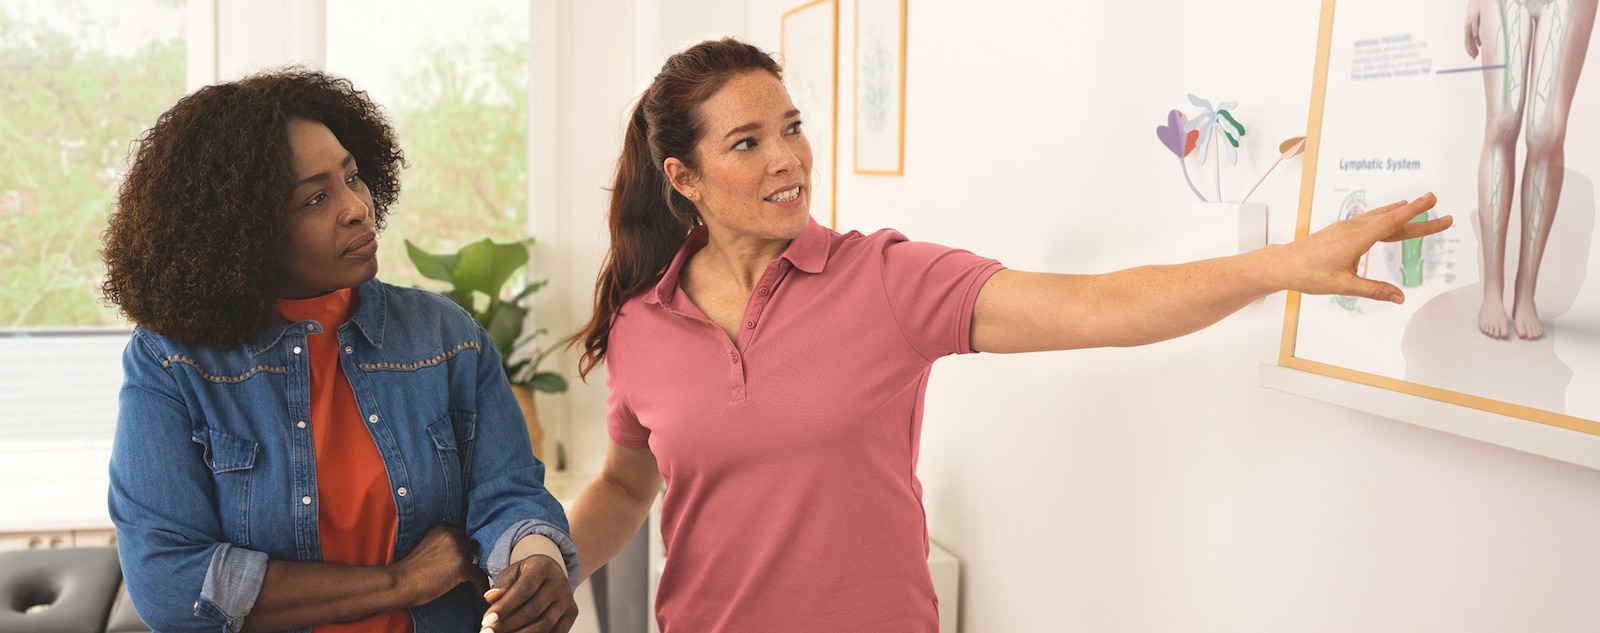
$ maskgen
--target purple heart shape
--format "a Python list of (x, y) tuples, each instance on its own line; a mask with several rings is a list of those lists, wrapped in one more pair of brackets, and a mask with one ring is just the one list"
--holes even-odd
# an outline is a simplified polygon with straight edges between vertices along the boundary
[(1156, 133), (1161, 142), (1176, 156), (1180, 158), (1184, 156), (1187, 117), (1177, 109), (1169, 112), (1167, 125), (1158, 127)]

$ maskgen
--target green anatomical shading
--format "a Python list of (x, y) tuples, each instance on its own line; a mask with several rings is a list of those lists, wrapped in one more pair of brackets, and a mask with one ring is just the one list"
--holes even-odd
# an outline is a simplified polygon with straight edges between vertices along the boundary
[[(1561, 3), (1552, 2), (1543, 7), (1547, 13), (1540, 20), (1548, 25), (1547, 36), (1539, 43), (1540, 49), (1532, 74), (1533, 91), (1528, 106), (1528, 133), (1530, 140), (1539, 138), (1545, 133), (1544, 126), (1550, 125), (1555, 116), (1555, 102), (1553, 98), (1556, 84), (1561, 72), (1561, 53), (1566, 45), (1568, 27)], [(1530, 160), (1531, 167), (1524, 193), (1523, 242), (1530, 248), (1538, 236), (1538, 230), (1546, 210), (1544, 185), (1548, 167), (1546, 160)]]

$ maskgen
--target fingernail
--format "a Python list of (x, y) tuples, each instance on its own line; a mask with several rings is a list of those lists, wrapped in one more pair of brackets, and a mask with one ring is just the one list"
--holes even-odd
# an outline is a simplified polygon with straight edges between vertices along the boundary
[(482, 628), (479, 633), (494, 633), (493, 629), (489, 628)]
[(1403, 304), (1403, 297), (1398, 294), (1391, 294), (1389, 298), (1390, 301), (1396, 304)]
[(485, 600), (492, 600), (494, 596), (504, 590), (499, 587), (494, 587), (484, 593)]
[(485, 615), (481, 622), (480, 626), (486, 630), (498, 621), (498, 614), (491, 611)]

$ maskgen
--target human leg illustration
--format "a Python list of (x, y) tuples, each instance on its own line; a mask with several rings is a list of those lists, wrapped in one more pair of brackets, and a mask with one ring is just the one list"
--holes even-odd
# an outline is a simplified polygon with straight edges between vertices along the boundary
[(1484, 71), (1486, 124), (1484, 145), (1480, 160), (1477, 221), (1481, 243), (1483, 267), (1483, 300), (1479, 316), (1479, 329), (1487, 336), (1503, 340), (1509, 336), (1510, 328), (1504, 305), (1506, 231), (1513, 197), (1516, 149), (1526, 92), (1526, 72), (1532, 25), (1530, 13), (1520, 0), (1491, 0), (1486, 3), (1478, 25), (1483, 65), (1498, 68)]
[(1529, 71), (1526, 138), (1527, 150), (1522, 182), (1522, 238), (1513, 293), (1512, 323), (1518, 336), (1524, 339), (1537, 339), (1543, 336), (1544, 327), (1534, 302), (1539, 270), (1555, 219), (1564, 177), (1564, 142), (1570, 109), (1595, 20), (1597, 0), (1554, 0), (1536, 11)]

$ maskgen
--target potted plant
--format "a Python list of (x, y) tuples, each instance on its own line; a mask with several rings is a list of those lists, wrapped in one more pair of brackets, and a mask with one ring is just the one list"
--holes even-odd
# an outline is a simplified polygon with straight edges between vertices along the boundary
[(539, 365), (552, 350), (532, 346), (533, 339), (547, 332), (543, 327), (524, 334), (528, 310), (520, 305), (522, 301), (545, 286), (548, 280), (531, 281), (514, 294), (508, 294), (505, 287), (529, 259), (528, 249), (535, 242), (532, 238), (510, 243), (496, 243), (486, 238), (461, 247), (455, 254), (435, 254), (424, 251), (407, 239), (405, 244), (409, 258), (420, 273), (427, 278), (451, 284), (449, 289), (440, 293), (461, 306), (486, 330), (501, 356), (502, 367), (522, 408), (535, 454), (542, 458), (543, 431), (534, 405), (533, 392), (560, 393), (567, 389), (566, 379), (556, 372), (539, 370)]

